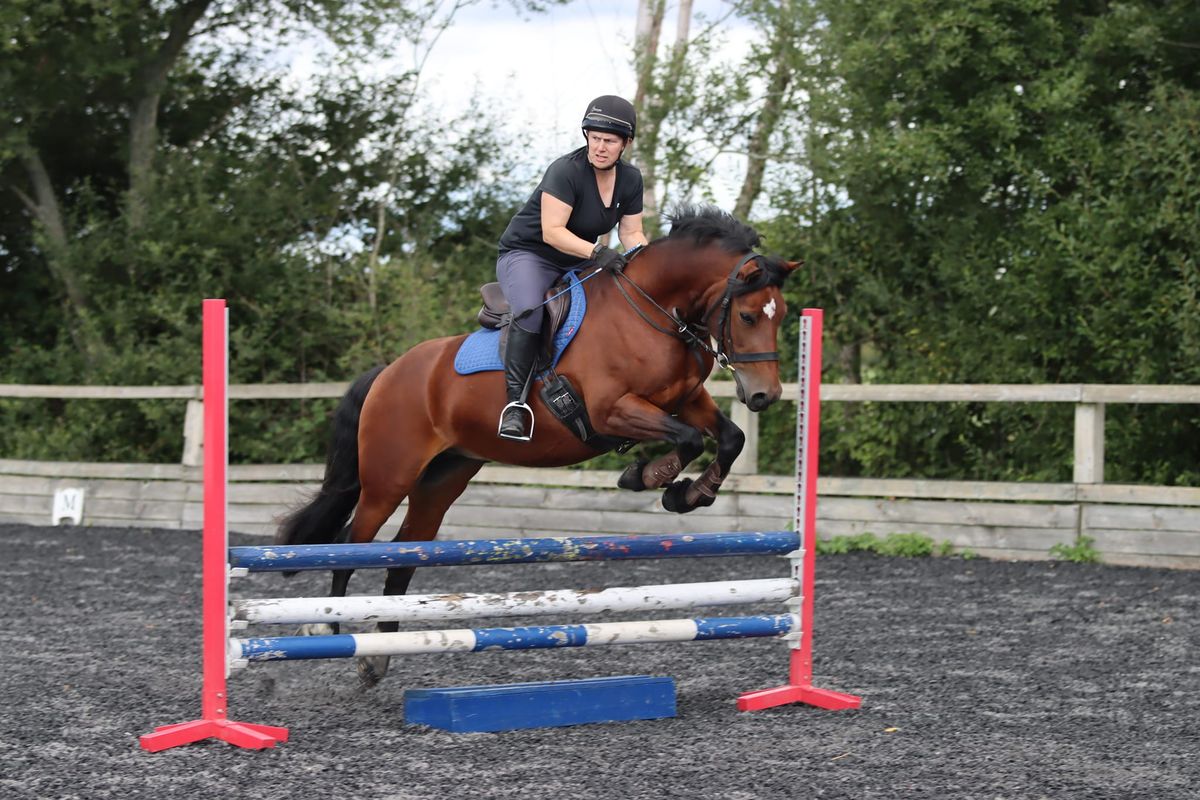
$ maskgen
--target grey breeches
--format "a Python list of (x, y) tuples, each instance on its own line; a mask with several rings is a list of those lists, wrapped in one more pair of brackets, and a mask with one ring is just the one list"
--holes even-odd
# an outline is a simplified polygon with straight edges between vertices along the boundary
[[(571, 268), (560, 267), (538, 255), (527, 251), (513, 250), (500, 254), (496, 266), (496, 274), (502, 290), (515, 316), (520, 318), (518, 324), (528, 332), (539, 332), (544, 319), (543, 301), (546, 291)], [(522, 317), (523, 312), (529, 312)]]

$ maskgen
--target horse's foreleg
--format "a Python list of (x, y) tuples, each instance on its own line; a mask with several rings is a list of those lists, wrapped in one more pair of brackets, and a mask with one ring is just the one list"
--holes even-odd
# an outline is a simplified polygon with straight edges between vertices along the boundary
[(720, 488), (745, 444), (745, 435), (728, 417), (721, 412), (707, 392), (700, 392), (681, 412), (679, 418), (716, 439), (717, 443), (717, 456), (696, 480), (686, 479), (672, 483), (664, 493), (663, 503), (665, 509), (679, 513), (687, 513), (699, 507), (712, 505)]
[(626, 490), (641, 491), (660, 488), (673, 482), (687, 465), (678, 450), (674, 450), (654, 460), (640, 459), (627, 466), (618, 479), (618, 487)]
[(606, 429), (620, 432), (612, 434), (642, 440), (666, 440), (676, 446), (672, 452), (650, 462), (640, 461), (627, 467), (618, 481), (618, 487), (635, 491), (660, 488), (671, 484), (688, 464), (703, 452), (703, 436), (700, 430), (668, 414), (642, 398), (627, 394), (614, 404), (606, 419)]
[(717, 410), (716, 438), (718, 443), (717, 458), (709, 464), (697, 480), (685, 479), (674, 483), (664, 492), (663, 504), (665, 509), (685, 514), (699, 507), (712, 505), (721, 486), (731, 470), (732, 465), (744, 447), (745, 435), (729, 418)]

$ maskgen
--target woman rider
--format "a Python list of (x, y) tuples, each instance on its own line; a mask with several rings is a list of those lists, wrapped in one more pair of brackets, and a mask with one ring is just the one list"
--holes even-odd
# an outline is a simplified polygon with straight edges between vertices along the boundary
[(548, 288), (566, 272), (592, 260), (600, 268), (618, 270), (626, 263), (621, 253), (596, 240), (616, 227), (623, 250), (647, 243), (642, 227), (643, 183), (639, 170), (620, 159), (635, 134), (636, 120), (632, 103), (612, 95), (597, 98), (589, 104), (581, 125), (587, 145), (555, 160), (521, 210), (513, 217), (500, 240), (496, 272), (501, 288), (513, 312), (505, 356), (506, 405), (501, 414), (498, 435), (504, 439), (529, 440), (532, 412), (519, 401), (537, 359), (544, 313), (541, 304)]

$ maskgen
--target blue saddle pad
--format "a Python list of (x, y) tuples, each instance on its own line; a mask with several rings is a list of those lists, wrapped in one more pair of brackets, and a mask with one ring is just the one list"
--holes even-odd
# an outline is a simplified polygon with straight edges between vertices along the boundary
[[(467, 337), (456, 354), (454, 366), (457, 373), (463, 375), (492, 370), (503, 370), (504, 366), (499, 351), (501, 331), (481, 328)], [(572, 270), (569, 274), (571, 305), (566, 318), (555, 336), (552, 366), (556, 366), (562, 354), (579, 329), (586, 311), (586, 297), (583, 286), (576, 272)]]

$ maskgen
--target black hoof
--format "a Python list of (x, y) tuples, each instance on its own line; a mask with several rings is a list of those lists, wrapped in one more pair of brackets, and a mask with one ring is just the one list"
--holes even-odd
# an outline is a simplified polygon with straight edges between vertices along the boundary
[(357, 658), (357, 670), (360, 680), (360, 685), (364, 688), (370, 688), (377, 685), (388, 672), (389, 656), (371, 656)]
[(619, 488), (636, 492), (645, 491), (645, 487), (642, 475), (644, 468), (648, 462), (644, 459), (640, 459), (625, 468), (618, 480), (617, 484)]
[(665, 510), (675, 513), (687, 513), (695, 510), (696, 506), (688, 506), (685, 500), (686, 491), (693, 481), (686, 478), (675, 482), (668, 486), (664, 492), (662, 502)]

